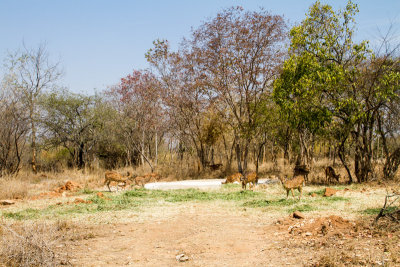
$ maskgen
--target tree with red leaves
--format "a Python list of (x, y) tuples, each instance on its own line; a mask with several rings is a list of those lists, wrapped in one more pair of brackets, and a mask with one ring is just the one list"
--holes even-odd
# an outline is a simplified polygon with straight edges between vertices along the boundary
[[(118, 85), (111, 89), (110, 93), (116, 101), (118, 109), (121, 115), (121, 126), (123, 134), (129, 154), (132, 155), (136, 152), (140, 154), (142, 164), (146, 161), (153, 172), (154, 167), (152, 162), (152, 158), (157, 165), (158, 143), (162, 139), (164, 118), (160, 98), (160, 93), (157, 80), (152, 73), (146, 70), (144, 71), (135, 70), (133, 73), (121, 79), (121, 81)], [(154, 143), (154, 156), (152, 153), (152, 143)]]

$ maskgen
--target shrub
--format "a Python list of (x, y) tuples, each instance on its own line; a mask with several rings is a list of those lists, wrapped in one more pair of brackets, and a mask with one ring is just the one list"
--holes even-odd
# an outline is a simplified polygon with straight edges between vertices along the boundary
[(3, 232), (1, 239), (0, 259), (5, 266), (55, 266), (68, 264), (68, 255), (64, 252), (57, 252), (55, 248), (59, 247), (60, 237), (57, 233), (57, 226), (37, 223), (32, 223), (28, 224), (9, 226), (3, 224), (2, 228)]

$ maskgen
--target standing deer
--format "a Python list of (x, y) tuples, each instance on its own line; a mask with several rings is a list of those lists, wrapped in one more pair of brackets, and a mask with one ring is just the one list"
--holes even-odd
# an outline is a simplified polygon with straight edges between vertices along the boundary
[(294, 169), (293, 177), (299, 176), (300, 175), (304, 176), (304, 183), (307, 182), (308, 182), (308, 175), (310, 171), (309, 168), (308, 169), (306, 165), (296, 165)]
[(242, 177), (242, 174), (240, 173), (236, 173), (232, 175), (226, 178), (227, 179), (223, 182), (221, 183), (223, 184), (234, 183), (236, 180), (236, 182), (240, 182)]
[(105, 174), (105, 180), (104, 184), (106, 184), (110, 192), (111, 192), (110, 186), (109, 186), (111, 182), (117, 182), (117, 192), (119, 183), (124, 183), (124, 188), (126, 185), (127, 181), (133, 178), (133, 174), (131, 174), (128, 171), (126, 176), (123, 176), (117, 172), (113, 171), (106, 171)]
[(280, 175), (279, 174), (279, 179), (282, 183), (283, 186), (287, 193), (287, 197), (288, 199), (289, 191), (291, 191), (293, 197), (295, 197), (294, 194), (294, 189), (298, 189), (300, 193), (299, 200), (301, 200), (303, 183), (304, 183), (304, 177), (296, 177), (290, 180), (288, 180)]
[(252, 183), (249, 186), (250, 189), (256, 185), (257, 183), (258, 185), (258, 176), (256, 172), (252, 172), (247, 174), (246, 174), (240, 178), (240, 179), (242, 183), (242, 189), (246, 190), (246, 187), (247, 183)]
[(338, 182), (339, 182), (340, 176), (340, 174), (336, 174), (334, 169), (332, 168), (334, 167), (328, 166), (327, 168), (326, 166), (325, 172), (326, 176), (326, 180), (330, 185), (333, 180), (333, 178)]

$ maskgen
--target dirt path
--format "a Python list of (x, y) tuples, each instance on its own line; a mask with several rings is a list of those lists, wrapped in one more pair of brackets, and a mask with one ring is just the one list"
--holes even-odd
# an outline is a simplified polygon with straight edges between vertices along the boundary
[[(179, 265), (192, 266), (303, 266), (302, 248), (293, 248), (289, 251), (280, 248), (285, 240), (285, 235), (278, 235), (271, 225), (274, 220), (265, 216), (260, 217), (250, 213), (221, 210), (207, 210), (207, 206), (197, 205), (186, 209), (172, 219), (158, 218), (152, 221), (109, 225), (101, 225), (94, 232), (95, 238), (87, 240), (74, 242), (71, 244), (73, 264), (79, 266), (120, 266), (124, 265), (145, 266), (175, 266)], [(184, 254), (190, 258), (187, 262), (178, 262), (175, 257), (180, 254)]]

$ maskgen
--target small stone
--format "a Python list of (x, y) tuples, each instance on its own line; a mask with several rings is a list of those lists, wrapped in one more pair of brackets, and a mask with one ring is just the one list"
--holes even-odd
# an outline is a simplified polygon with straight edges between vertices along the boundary
[(306, 231), (305, 236), (312, 236), (312, 233), (311, 232), (307, 232)]
[(316, 193), (312, 193), (311, 196), (312, 197), (316, 197), (318, 195)]
[(305, 217), (301, 212), (297, 211), (296, 210), (293, 214), (293, 218), (300, 219), (304, 219)]
[(184, 262), (189, 260), (189, 257), (184, 254), (180, 254), (176, 256), (176, 260), (180, 262)]

